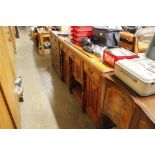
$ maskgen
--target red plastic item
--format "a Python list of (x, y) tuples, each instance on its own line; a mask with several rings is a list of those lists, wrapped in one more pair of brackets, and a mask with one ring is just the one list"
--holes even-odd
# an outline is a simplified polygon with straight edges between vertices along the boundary
[(92, 31), (92, 26), (71, 26), (71, 30), (82, 31)]
[(71, 39), (79, 42), (81, 41), (81, 39), (85, 38), (82, 36), (78, 37), (72, 36)]
[(73, 30), (71, 31), (71, 35), (78, 36), (92, 36), (92, 31), (79, 31), (81, 32)]
[(130, 59), (138, 57), (137, 55), (127, 56), (117, 56), (111, 53), (107, 50), (104, 50), (104, 53), (103, 58), (104, 62), (105, 62), (114, 68), (115, 64), (115, 62), (119, 60), (123, 59), (127, 58), (125, 59)]
[(74, 44), (79, 45), (80, 45), (81, 38), (82, 40), (84, 37), (88, 37), (92, 36), (93, 32), (92, 34), (92, 26), (71, 26), (71, 40)]
[(73, 39), (71, 39), (71, 42), (79, 46), (80, 46), (80, 42)]

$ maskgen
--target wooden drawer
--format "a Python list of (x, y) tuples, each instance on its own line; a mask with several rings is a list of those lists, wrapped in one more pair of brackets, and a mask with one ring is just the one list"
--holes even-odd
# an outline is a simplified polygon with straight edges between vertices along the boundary
[(52, 45), (54, 44), (58, 44), (58, 40), (55, 36), (51, 35), (50, 39), (51, 37), (51, 41)]
[(75, 62), (73, 63), (77, 63), (75, 64), (79, 65), (81, 64), (81, 60), (80, 59), (76, 54), (71, 51), (68, 52), (70, 58)]
[(88, 63), (84, 63), (84, 70), (95, 83), (99, 84), (100, 78), (100, 76), (98, 72), (96, 72), (96, 71), (92, 66), (87, 64)]
[(43, 34), (43, 37), (45, 37), (49, 38), (50, 36), (50, 34)]
[(77, 81), (81, 83), (82, 85), (83, 81), (83, 62), (81, 58), (76, 54), (74, 53), (70, 50), (68, 50), (68, 53), (69, 57), (72, 61), (71, 65), (72, 65), (71, 69), (72, 68), (71, 72), (74, 76), (74, 77), (76, 80)]
[(60, 43), (60, 50), (63, 50), (66, 54), (67, 52), (67, 47), (62, 43)]

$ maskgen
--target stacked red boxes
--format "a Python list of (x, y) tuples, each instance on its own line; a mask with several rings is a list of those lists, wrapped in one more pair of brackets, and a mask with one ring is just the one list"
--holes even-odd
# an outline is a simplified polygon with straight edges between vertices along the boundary
[(79, 45), (79, 44), (82, 38), (83, 39), (85, 37), (91, 37), (92, 35), (92, 26), (71, 26), (71, 40), (74, 44)]

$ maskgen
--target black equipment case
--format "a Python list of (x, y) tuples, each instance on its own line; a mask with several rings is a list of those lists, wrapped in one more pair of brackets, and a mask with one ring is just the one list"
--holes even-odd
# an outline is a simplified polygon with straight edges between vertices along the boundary
[(120, 37), (120, 30), (110, 29), (106, 28), (108, 29), (105, 28), (101, 29), (103, 28), (99, 28), (93, 27), (93, 43), (103, 47), (106, 46), (109, 48), (110, 47), (114, 47), (118, 46), (119, 41)]

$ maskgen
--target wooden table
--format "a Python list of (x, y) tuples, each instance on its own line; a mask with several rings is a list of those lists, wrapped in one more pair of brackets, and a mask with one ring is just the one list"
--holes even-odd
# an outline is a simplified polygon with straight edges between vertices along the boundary
[(38, 35), (38, 39), (39, 45), (38, 44), (39, 48), (39, 55), (44, 56), (45, 56), (44, 42), (45, 38), (46, 39), (50, 40), (50, 32), (44, 29), (40, 28), (38, 28), (37, 31)]

